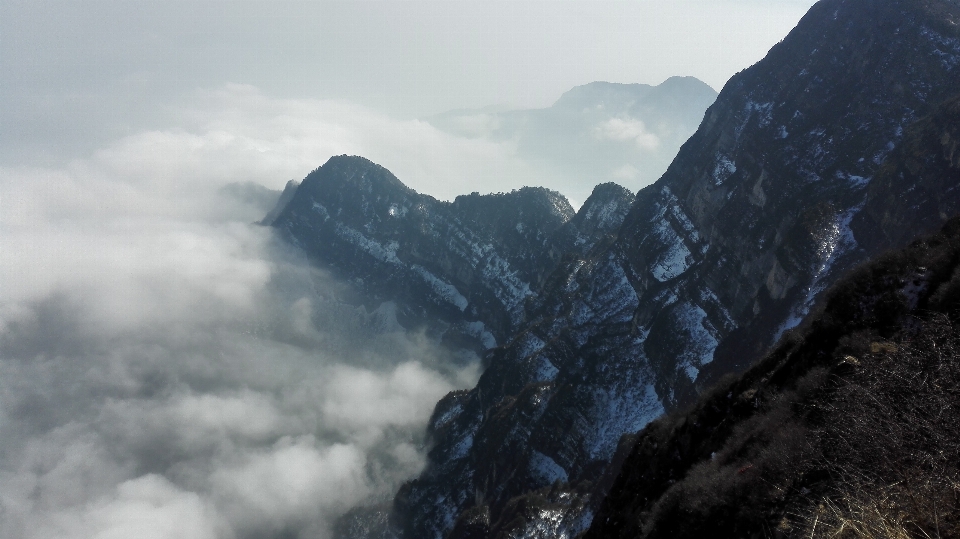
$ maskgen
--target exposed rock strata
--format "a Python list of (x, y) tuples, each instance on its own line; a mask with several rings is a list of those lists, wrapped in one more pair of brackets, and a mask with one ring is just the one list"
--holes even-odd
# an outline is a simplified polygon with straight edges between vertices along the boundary
[(618, 229), (632, 201), (632, 194), (613, 184), (600, 185), (577, 213), (561, 194), (542, 188), (525, 188), (509, 193), (458, 196), (451, 204), (410, 190), (386, 169), (360, 157), (337, 156), (306, 177), (271, 223), (316, 261), (352, 283), (360, 293), (355, 300), (373, 308), (383, 302), (396, 302), (399, 322), (409, 329), (425, 326), (451, 344), (484, 350), (495, 346), (513, 334), (525, 319), (524, 305), (537, 291), (565, 254), (581, 253)]

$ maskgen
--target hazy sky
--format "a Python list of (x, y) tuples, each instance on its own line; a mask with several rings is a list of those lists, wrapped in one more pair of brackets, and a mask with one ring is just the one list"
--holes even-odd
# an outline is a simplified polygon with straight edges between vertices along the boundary
[(760, 59), (771, 46), (784, 37), (813, 2), (809, 0), (580, 0), (576, 1), (404, 0), (375, 1), (115, 0), (4, 0), (0, 5), (0, 109), (2, 157), (7, 162), (93, 149), (89, 145), (148, 126), (166, 126), (162, 107), (199, 88), (210, 89), (229, 83), (253, 85), (272, 98), (327, 99), (345, 100), (405, 118), (453, 109), (505, 103), (525, 107), (545, 107), (571, 87), (595, 80), (657, 84), (672, 75), (694, 75), (719, 90), (731, 75)]

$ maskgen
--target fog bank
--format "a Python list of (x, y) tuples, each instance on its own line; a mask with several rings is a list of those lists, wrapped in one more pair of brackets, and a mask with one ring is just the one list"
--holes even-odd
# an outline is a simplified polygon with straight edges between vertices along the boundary
[[(341, 303), (342, 285), (309, 265), (267, 229), (251, 223), (263, 216), (270, 194), (264, 187), (229, 185), (251, 179), (273, 188), (321, 163), (304, 166), (304, 155), (289, 150), (309, 142), (282, 111), (268, 110), (262, 120), (231, 119), (227, 104), (176, 129), (143, 132), (111, 143), (90, 156), (58, 168), (0, 167), (0, 460), (0, 536), (4, 538), (94, 537), (187, 538), (327, 537), (332, 520), (352, 505), (391, 496), (398, 484), (423, 467), (422, 431), (437, 399), (452, 389), (471, 386), (477, 378), (476, 363), (439, 349), (421, 335), (404, 333), (385, 309), (372, 313)], [(233, 87), (208, 98), (223, 104), (233, 98), (255, 100)]]

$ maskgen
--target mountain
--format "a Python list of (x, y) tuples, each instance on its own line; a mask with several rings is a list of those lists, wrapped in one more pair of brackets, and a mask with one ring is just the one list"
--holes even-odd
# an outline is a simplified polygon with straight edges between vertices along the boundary
[[(745, 371), (822, 301), (824, 291), (857, 264), (937, 228), (958, 205), (956, 95), (960, 88), (960, 6), (955, 0), (821, 0), (762, 61), (731, 78), (659, 181), (632, 197), (617, 187), (598, 188), (576, 215), (559, 194), (536, 188), (485, 197), (470, 195), (445, 204), (410, 191), (384, 169), (360, 158), (336, 157), (306, 178), (273, 225), (317, 260), (353, 282), (371, 308), (392, 301), (404, 326), (426, 325), (454, 347), (468, 344), (483, 354), (487, 368), (474, 389), (450, 394), (438, 404), (428, 427), (432, 442), (427, 469), (398, 492), (390, 521), (377, 510), (343, 528), (375, 536), (399, 533), (408, 538), (573, 537), (587, 530), (632, 449), (631, 436), (659, 416), (685, 408), (726, 373)], [(582, 104), (576, 92), (566, 102)]]
[(716, 100), (717, 92), (695, 77), (672, 77), (657, 86), (595, 82), (576, 87), (566, 92), (550, 107), (543, 109), (509, 110), (487, 109), (453, 111), (426, 118), (428, 122), (442, 130), (463, 136), (515, 143), (517, 154), (548, 170), (554, 186), (578, 203), (586, 199), (593, 184), (614, 181), (634, 191), (651, 183), (661, 176), (685, 140), (694, 133), (706, 109)]
[(299, 186), (300, 182), (293, 180), (289, 180), (282, 191), (274, 198), (274, 202), (272, 207), (259, 223), (268, 226), (274, 223), (293, 198)]
[(427, 471), (400, 491), (396, 503), (406, 537), (505, 537), (574, 536), (590, 524), (622, 435), (636, 431), (664, 412), (682, 408), (725, 373), (744, 370), (811, 309), (825, 289), (852, 266), (937, 226), (942, 218), (924, 213), (931, 204), (947, 209), (955, 205), (958, 177), (951, 172), (942, 186), (931, 184), (916, 192), (915, 204), (898, 206), (908, 185), (900, 178), (873, 183), (890, 153), (904, 145), (906, 133), (960, 87), (959, 6), (954, 2), (825, 0), (815, 5), (794, 30), (758, 64), (732, 78), (661, 180), (640, 192), (614, 242), (559, 266), (538, 296), (528, 304), (527, 326), (491, 354), (488, 367), (474, 391), (453, 394), (440, 403), (432, 428), (435, 442)]
[(660, 418), (641, 431), (585, 538), (803, 537), (960, 537), (960, 395), (960, 267), (960, 217), (949, 222), (941, 232), (863, 266), (825, 292), (824, 307), (744, 375), (725, 381), (700, 399), (689, 411)]
[(453, 202), (439, 201), (411, 190), (384, 168), (360, 157), (336, 156), (306, 177), (298, 187), (287, 184), (293, 193), (284, 192), (280, 209), (270, 224), (320, 264), (352, 283), (359, 297), (346, 298), (374, 310), (384, 303), (392, 303), (399, 324), (409, 329), (425, 327), (430, 334), (456, 348), (467, 348), (481, 352), (505, 341), (524, 321), (524, 303), (535, 294), (566, 253), (581, 253), (618, 229), (634, 197), (623, 188), (613, 184), (599, 185), (577, 213), (561, 194), (542, 188), (525, 188), (508, 193), (458, 196)]

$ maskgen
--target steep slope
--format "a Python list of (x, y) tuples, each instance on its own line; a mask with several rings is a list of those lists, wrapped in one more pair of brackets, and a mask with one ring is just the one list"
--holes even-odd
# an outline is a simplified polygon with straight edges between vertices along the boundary
[[(898, 179), (871, 187), (886, 157), (903, 142), (908, 128), (960, 88), (960, 5), (953, 1), (883, 0), (822, 0), (763, 61), (732, 78), (661, 180), (640, 192), (615, 241), (598, 243), (587, 256), (565, 261), (527, 306), (527, 326), (491, 354), (489, 367), (473, 391), (451, 395), (439, 404), (431, 427), (435, 442), (427, 471), (400, 491), (395, 504), (406, 537), (443, 537), (456, 527), (459, 536), (573, 536), (589, 525), (596, 502), (589, 495), (604, 484), (604, 473), (622, 435), (636, 431), (664, 412), (691, 402), (700, 390), (727, 372), (743, 369), (759, 357), (782, 332), (796, 325), (836, 277), (858, 262), (929, 230), (941, 218), (913, 220), (936, 193), (956, 200), (957, 177), (948, 166), (945, 186), (926, 189), (913, 207), (896, 210), (902, 219), (875, 220), (854, 232), (852, 223), (868, 204), (879, 205), (905, 187)], [(547, 501), (532, 504), (531, 491)]]
[(899, 245), (909, 240), (912, 229), (932, 230), (945, 218), (960, 213), (960, 199), (956, 192), (958, 188), (957, 176), (960, 169), (960, 96), (947, 101), (929, 116), (924, 118), (906, 130), (903, 143), (896, 148), (868, 187), (864, 207), (851, 221), (851, 229), (866, 249), (875, 251), (886, 245)]
[(287, 206), (292, 201), (300, 182), (293, 180), (288, 181), (273, 207), (259, 223), (267, 226), (272, 225)]
[(464, 110), (445, 113), (426, 119), (434, 126), (461, 136), (516, 143), (516, 154), (547, 169), (552, 180), (551, 186), (578, 202), (586, 199), (592, 186), (600, 182), (615, 181), (635, 191), (653, 182), (662, 175), (682, 144), (697, 128), (705, 110), (716, 100), (717, 92), (694, 77), (673, 77), (656, 86), (595, 82), (576, 87), (563, 94), (551, 107), (531, 110)]
[(686, 413), (665, 416), (644, 428), (585, 538), (834, 537), (845, 527), (850, 537), (958, 537), (960, 530), (960, 395), (955, 389), (960, 382), (960, 219), (953, 219), (940, 233), (865, 265), (830, 289), (824, 309), (741, 377), (721, 383)]
[(452, 203), (442, 202), (409, 189), (387, 170), (360, 157), (338, 156), (307, 176), (299, 186), (289, 184), (280, 203), (284, 204), (271, 223), (317, 262), (352, 282), (360, 297), (352, 299), (372, 309), (385, 302), (394, 302), (399, 323), (410, 329), (424, 326), (453, 345), (485, 349), (495, 346), (514, 332), (524, 319), (524, 304), (538, 289), (566, 252), (580, 252), (620, 226), (633, 197), (620, 186), (600, 186), (577, 215), (561, 194), (541, 188), (525, 188), (506, 194), (460, 196)]

